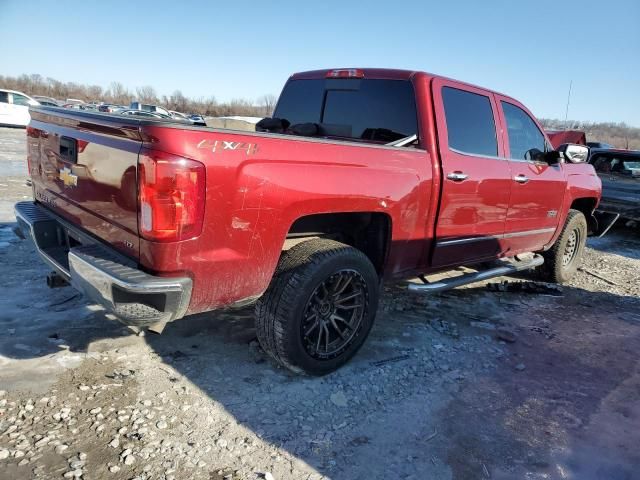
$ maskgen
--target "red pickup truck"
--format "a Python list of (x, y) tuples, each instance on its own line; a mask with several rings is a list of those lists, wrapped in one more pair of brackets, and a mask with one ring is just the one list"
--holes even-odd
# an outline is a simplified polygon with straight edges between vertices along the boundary
[[(16, 204), (16, 214), (21, 232), (33, 238), (38, 251), (54, 272), (47, 279), (51, 286), (73, 285), (127, 324), (160, 328), (167, 322), (203, 311), (256, 303), (257, 336), (266, 352), (281, 364), (297, 372), (320, 375), (338, 368), (359, 350), (374, 323), (382, 281), (398, 281), (420, 276), (425, 284), (409, 283), (411, 291), (436, 291), (519, 270), (539, 267), (550, 281), (567, 281), (579, 265), (587, 234), (599, 230), (592, 214), (600, 199), (601, 183), (587, 159), (588, 147), (567, 145), (555, 151), (534, 116), (517, 100), (489, 90), (423, 72), (379, 69), (341, 69), (295, 73), (286, 83), (272, 118), (259, 123), (257, 132), (223, 130), (46, 107), (33, 108), (27, 134), (29, 167), (35, 201)], [(431, 284), (424, 275), (464, 265), (479, 265), (496, 259), (497, 266)]]

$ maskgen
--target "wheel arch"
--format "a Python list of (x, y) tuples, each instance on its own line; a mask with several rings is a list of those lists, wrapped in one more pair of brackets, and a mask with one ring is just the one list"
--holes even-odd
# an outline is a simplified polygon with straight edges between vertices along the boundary
[(333, 239), (354, 247), (363, 252), (373, 264), (379, 276), (383, 275), (391, 244), (392, 228), (392, 220), (390, 215), (380, 212), (364, 211), (366, 212), (342, 212), (320, 213), (305, 215), (298, 218), (292, 223), (286, 235), (285, 248), (306, 239), (316, 237)]
[(587, 221), (588, 229), (588, 233), (592, 233), (598, 231), (598, 223), (596, 219), (593, 214), (598, 202), (598, 199), (594, 197), (582, 197), (580, 198), (574, 198), (569, 208), (575, 210), (579, 211), (583, 213)]

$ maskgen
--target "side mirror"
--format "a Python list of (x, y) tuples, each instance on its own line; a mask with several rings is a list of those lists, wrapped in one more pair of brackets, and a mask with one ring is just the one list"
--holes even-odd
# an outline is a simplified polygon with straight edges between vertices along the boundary
[(544, 152), (536, 148), (533, 148), (525, 152), (525, 156), (523, 157), (527, 160), (538, 161), (546, 161)]
[(555, 165), (563, 162), (564, 160), (564, 154), (557, 150), (551, 150), (544, 153), (543, 161), (550, 165)]
[(587, 162), (589, 155), (589, 148), (585, 146), (581, 145), (573, 144), (562, 144), (557, 149), (568, 162), (573, 163), (583, 163)]

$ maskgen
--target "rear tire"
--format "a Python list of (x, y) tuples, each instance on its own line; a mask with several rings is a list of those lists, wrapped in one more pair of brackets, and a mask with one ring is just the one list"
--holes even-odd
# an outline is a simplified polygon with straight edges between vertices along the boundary
[(368, 257), (353, 247), (332, 240), (314, 239), (296, 245), (282, 254), (271, 284), (256, 305), (256, 327), (258, 340), (265, 351), (279, 364), (295, 372), (320, 376), (334, 371), (347, 362), (360, 348), (370, 332), (376, 313), (379, 295), (379, 279), (375, 269)]
[(551, 282), (564, 283), (570, 280), (575, 274), (581, 264), (586, 242), (587, 232), (587, 222), (583, 213), (577, 210), (571, 209), (569, 212), (563, 229), (559, 237), (550, 249), (542, 253), (545, 261), (541, 268), (541, 274), (544, 280)]

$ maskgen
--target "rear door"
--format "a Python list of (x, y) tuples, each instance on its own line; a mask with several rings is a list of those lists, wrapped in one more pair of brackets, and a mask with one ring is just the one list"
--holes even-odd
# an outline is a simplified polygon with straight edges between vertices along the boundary
[(0, 91), (0, 124), (9, 124), (10, 105), (9, 104), (9, 93), (5, 91)]
[(0, 124), (26, 126), (29, 122), (28, 104), (25, 106), (13, 103), (17, 98), (20, 103), (20, 97), (27, 99), (26, 97), (9, 92), (4, 91), (0, 91)]
[(14, 120), (15, 124), (27, 126), (30, 120), (29, 109), (30, 106), (28, 97), (15, 93), (11, 93), (12, 101), (10, 106)]
[(504, 231), (512, 181), (509, 164), (503, 157), (504, 151), (498, 127), (499, 119), (493, 94), (480, 89), (448, 80), (438, 78), (433, 81), (433, 91), (443, 178), (440, 206), (436, 229), (436, 243), (432, 265), (438, 267), (497, 257), (502, 251), (501, 239)]
[(514, 100), (495, 95), (506, 127), (504, 134), (506, 151), (512, 176), (512, 187), (504, 238), (504, 243), (510, 253), (539, 250), (551, 240), (558, 225), (567, 183), (566, 176), (562, 163), (551, 165), (542, 160), (541, 154), (552, 148), (532, 115)]

